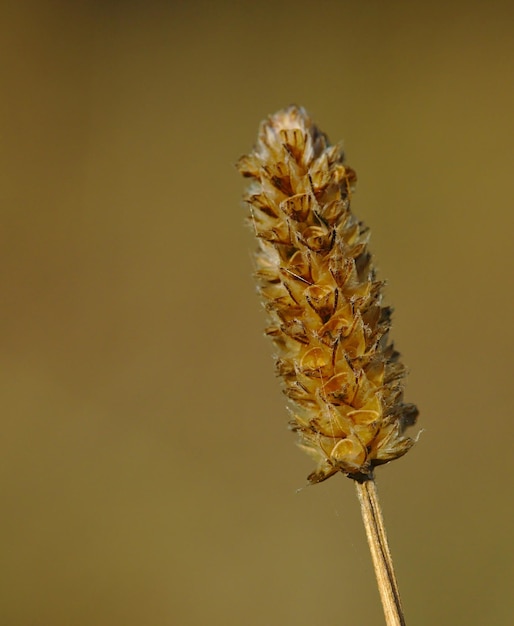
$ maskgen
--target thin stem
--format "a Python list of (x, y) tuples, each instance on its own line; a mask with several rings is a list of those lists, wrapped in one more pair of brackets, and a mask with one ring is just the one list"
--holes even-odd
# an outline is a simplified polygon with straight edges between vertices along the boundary
[(392, 559), (388, 544), (384, 523), (374, 480), (370, 479), (363, 482), (355, 482), (361, 508), (362, 517), (373, 562), (387, 626), (405, 626), (405, 620), (401, 604), (399, 591), (394, 572)]

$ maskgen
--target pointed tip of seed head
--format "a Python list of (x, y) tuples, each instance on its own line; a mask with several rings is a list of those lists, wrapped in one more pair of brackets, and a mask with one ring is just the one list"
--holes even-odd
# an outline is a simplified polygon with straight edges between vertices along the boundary
[(294, 104), (292, 104), (270, 115), (267, 119), (271, 122), (278, 128), (291, 129), (301, 126), (305, 126), (306, 122), (310, 122), (311, 119), (304, 107)]

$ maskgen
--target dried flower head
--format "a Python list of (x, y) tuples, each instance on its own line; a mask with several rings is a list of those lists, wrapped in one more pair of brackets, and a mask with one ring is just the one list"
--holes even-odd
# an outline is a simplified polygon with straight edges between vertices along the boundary
[(277, 349), (277, 373), (283, 380), (286, 394), (292, 405), (291, 428), (299, 433), (299, 444), (317, 460), (317, 468), (309, 477), (310, 483), (317, 483), (340, 471), (357, 480), (370, 479), (374, 467), (400, 457), (410, 449), (415, 441), (403, 435), (406, 426), (415, 423), (417, 407), (403, 402), (403, 381), (405, 369), (388, 337), (392, 310), (382, 304), (382, 282), (376, 280), (368, 245), (368, 231), (350, 212), (350, 199), (356, 179), (355, 172), (344, 164), (344, 155), (339, 145), (330, 146), (326, 136), (314, 124), (303, 108), (292, 106), (275, 114), (261, 124), (257, 145), (250, 154), (241, 158), (238, 165), (241, 174), (253, 180), (245, 196), (259, 243), (256, 259), (259, 290), (272, 323), (265, 332), (272, 338)]

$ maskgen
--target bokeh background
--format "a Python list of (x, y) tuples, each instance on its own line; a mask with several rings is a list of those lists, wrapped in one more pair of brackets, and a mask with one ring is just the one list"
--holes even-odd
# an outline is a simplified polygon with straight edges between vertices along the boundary
[(142, 2), (98, 1), (1, 3), (2, 62), (0, 200), (0, 407), (1, 413), (0, 624), (7, 626), (257, 626), (368, 625), (384, 623), (352, 483), (342, 476), (303, 490), (312, 462), (296, 449), (263, 328), (265, 321), (251, 278), (252, 235), (243, 225), (242, 188), (233, 163), (252, 146), (261, 118), (293, 102), (304, 105), (334, 141), (343, 139), (349, 162), (360, 177), (353, 210), (370, 226), (380, 276), (388, 280), (387, 299), (395, 308), (393, 337), (410, 369), (406, 397), (420, 406), (421, 441), (406, 457), (378, 471), (378, 483), (409, 624), (509, 625), (514, 623), (513, 398), (513, 268), (514, 10), (511, 2), (433, 1)]

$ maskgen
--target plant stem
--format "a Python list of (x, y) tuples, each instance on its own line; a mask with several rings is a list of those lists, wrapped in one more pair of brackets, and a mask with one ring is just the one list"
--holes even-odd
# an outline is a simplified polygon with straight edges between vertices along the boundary
[(405, 620), (401, 603), (397, 582), (395, 577), (392, 559), (387, 540), (385, 528), (374, 479), (372, 478), (361, 482), (355, 481), (357, 492), (361, 506), (361, 512), (377, 580), (387, 626), (405, 626)]

